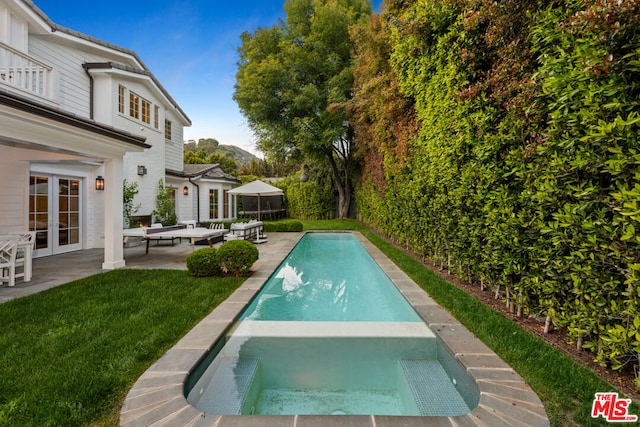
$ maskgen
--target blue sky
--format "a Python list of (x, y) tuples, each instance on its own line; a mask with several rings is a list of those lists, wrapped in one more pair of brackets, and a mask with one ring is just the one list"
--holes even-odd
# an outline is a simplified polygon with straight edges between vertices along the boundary
[[(235, 0), (228, 2), (205, 0), (113, 0), (101, 2), (88, 2), (84, 0), (34, 0), (35, 4), (55, 23), (128, 49), (134, 50), (193, 121), (191, 128), (185, 128), (184, 139), (215, 138), (222, 144), (236, 145), (256, 154), (254, 137), (232, 98), (241, 33), (245, 31), (253, 32), (259, 27), (269, 27), (277, 24), (279, 18), (284, 19), (283, 0)], [(376, 7), (382, 0), (374, 0)]]

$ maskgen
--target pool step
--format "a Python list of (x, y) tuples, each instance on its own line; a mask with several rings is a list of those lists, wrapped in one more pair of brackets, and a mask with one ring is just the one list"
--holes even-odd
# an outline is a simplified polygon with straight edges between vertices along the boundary
[(411, 360), (403, 359), (400, 363), (406, 379), (419, 411), (422, 416), (454, 416), (469, 413), (470, 409), (441, 365), (437, 360)]
[(258, 370), (259, 362), (259, 358), (242, 358), (238, 359), (230, 358), (226, 358), (221, 361), (210, 384), (203, 390), (199, 399), (200, 402), (198, 408), (209, 413), (224, 415), (237, 415), (241, 414), (242, 407), (249, 391), (253, 380)]

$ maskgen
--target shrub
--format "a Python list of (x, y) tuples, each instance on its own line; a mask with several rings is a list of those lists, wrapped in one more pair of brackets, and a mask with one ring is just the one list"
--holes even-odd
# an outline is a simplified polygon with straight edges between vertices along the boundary
[(290, 217), (305, 220), (330, 219), (334, 217), (335, 201), (333, 190), (330, 184), (322, 186), (315, 182), (306, 182), (304, 183), (298, 182), (290, 185), (286, 188), (286, 196), (288, 207), (288, 212)]
[(188, 255), (186, 260), (187, 268), (191, 275), (195, 277), (203, 277), (222, 276), (222, 270), (218, 254), (216, 248), (206, 247), (197, 250)]
[(294, 232), (299, 232), (303, 231), (303, 226), (302, 222), (298, 221), (289, 221), (287, 224), (287, 231)]
[(227, 274), (231, 274), (237, 277), (240, 276), (247, 275), (251, 266), (258, 259), (259, 255), (258, 249), (251, 242), (243, 240), (233, 240), (225, 242), (221, 245), (217, 252), (217, 254), (220, 265)]
[(264, 232), (298, 232), (303, 230), (303, 224), (299, 221), (280, 221), (276, 222), (264, 222)]

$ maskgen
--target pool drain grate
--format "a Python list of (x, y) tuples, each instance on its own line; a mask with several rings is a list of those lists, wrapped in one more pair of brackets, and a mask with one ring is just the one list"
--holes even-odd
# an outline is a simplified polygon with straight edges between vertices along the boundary
[(470, 409), (451, 381), (442, 367), (437, 360), (399, 360), (406, 379), (421, 415), (426, 416), (455, 416), (469, 413)]

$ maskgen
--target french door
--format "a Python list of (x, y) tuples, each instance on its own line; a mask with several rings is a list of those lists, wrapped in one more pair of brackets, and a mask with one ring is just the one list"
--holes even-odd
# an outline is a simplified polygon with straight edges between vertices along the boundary
[(29, 197), (29, 223), (30, 231), (36, 231), (35, 249), (34, 256), (39, 257), (67, 252), (82, 249), (82, 231), (81, 222), (82, 214), (81, 210), (82, 178), (54, 175), (37, 174), (30, 176)]

